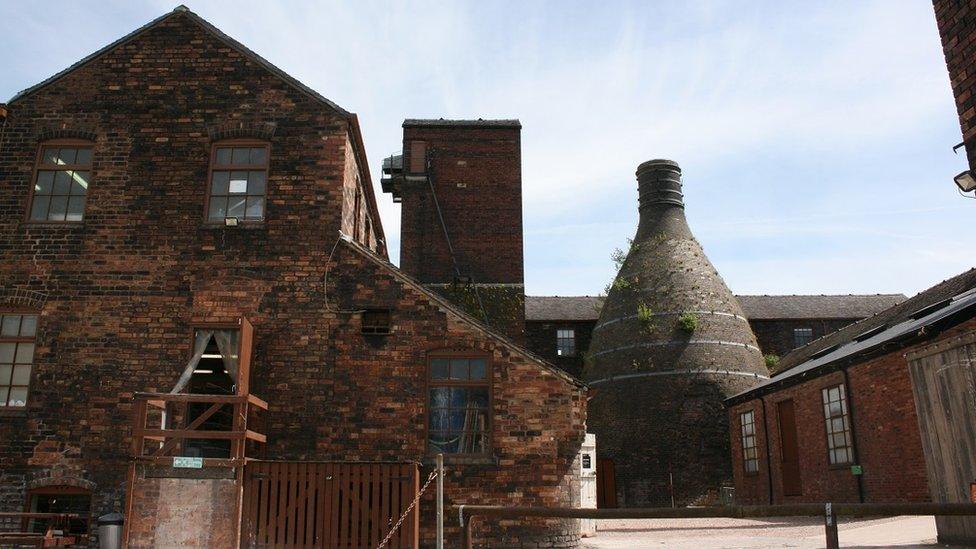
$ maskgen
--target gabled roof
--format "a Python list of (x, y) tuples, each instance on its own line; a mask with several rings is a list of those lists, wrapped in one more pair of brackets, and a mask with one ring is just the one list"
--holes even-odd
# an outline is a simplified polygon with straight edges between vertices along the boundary
[(881, 353), (888, 353), (898, 346), (931, 337), (943, 330), (976, 315), (976, 269), (972, 269), (943, 282), (893, 307), (820, 338), (787, 354), (780, 362), (785, 368), (765, 382), (727, 400), (727, 405), (754, 398), (782, 387), (801, 382), (850, 364), (860, 362)]
[(587, 387), (584, 382), (564, 371), (478, 320), (469, 315), (446, 298), (427, 288), (420, 282), (402, 271), (391, 263), (356, 242), (346, 235), (340, 233), (340, 240), (349, 248), (363, 256), (367, 259), (440, 306), (456, 316), (476, 330), (498, 341), (512, 351), (537, 364), (566, 382), (582, 388)]
[(271, 63), (190, 10), (184, 5), (180, 5), (172, 11), (153, 20), (141, 27), (91, 54), (47, 79), (16, 94), (8, 103), (13, 103), (39, 90), (95, 60), (118, 47), (132, 41), (151, 29), (170, 18), (184, 16), (198, 24), (228, 46), (274, 74), (281, 79), (301, 92), (333, 109), (342, 115), (347, 117), (351, 114), (317, 92), (299, 81)]
[[(869, 295), (736, 295), (747, 318), (751, 320), (815, 319), (861, 319), (884, 310), (906, 299), (903, 294), (877, 294)], [(598, 319), (604, 298), (600, 296), (526, 296), (526, 321), (594, 321)]]

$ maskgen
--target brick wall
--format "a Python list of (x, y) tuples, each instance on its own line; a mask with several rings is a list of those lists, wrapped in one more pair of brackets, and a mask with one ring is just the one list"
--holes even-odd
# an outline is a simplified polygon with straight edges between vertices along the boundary
[(794, 329), (801, 328), (808, 328), (812, 330), (812, 338), (817, 339), (861, 319), (857, 318), (849, 319), (814, 319), (750, 319), (749, 323), (755, 335), (760, 348), (764, 355), (773, 354), (780, 357), (784, 356), (795, 348)]
[[(577, 377), (581, 377), (586, 354), (588, 351), (595, 321), (526, 321), (526, 345), (536, 353), (565, 371)], [(560, 356), (556, 354), (557, 329), (574, 329), (576, 341), (576, 354), (572, 356)]]
[[(848, 466), (832, 467), (828, 464), (827, 445), (820, 389), (844, 383), (844, 372), (835, 371), (763, 396), (766, 414), (766, 432), (762, 430), (763, 406), (758, 399), (740, 403), (730, 408), (732, 456), (737, 498), (740, 503), (763, 504), (769, 502), (765, 435), (769, 437), (769, 454), (772, 458), (773, 503), (838, 501), (855, 502), (859, 499), (857, 480)], [(930, 500), (924, 460), (908, 368), (904, 356), (911, 348), (903, 349), (848, 367), (848, 404), (852, 413), (855, 442), (859, 464), (863, 467), (862, 488), (865, 502), (910, 502)], [(783, 496), (780, 462), (780, 441), (776, 403), (793, 398), (796, 408), (796, 419), (801, 460), (802, 496)], [(746, 410), (754, 410), (759, 434), (759, 474), (747, 475), (743, 473), (739, 415)], [(976, 323), (970, 321), (923, 344), (928, 344), (973, 327)]]
[[(339, 229), (350, 229), (350, 118), (282, 80), (197, 24), (189, 14), (176, 13), (79, 69), (11, 104), (0, 162), (0, 296), (31, 290), (47, 294), (29, 307), (40, 315), (28, 409), (0, 420), (0, 509), (20, 509), (26, 489), (36, 482), (85, 484), (94, 490), (94, 516), (123, 507), (133, 392), (170, 390), (191, 354), (194, 325), (248, 318), (255, 328), (251, 391), (269, 402), (266, 458), (295, 460), (425, 460), (426, 352), (446, 348), (482, 352), (493, 360), (493, 456), (482, 463), (450, 465), (449, 503), (468, 502), (571, 506), (579, 503), (576, 456), (584, 435), (585, 405), (582, 388), (476, 327), (355, 245), (336, 243)], [(249, 227), (208, 226), (202, 223), (211, 135), (221, 128), (264, 128), (273, 125), (265, 223)], [(34, 159), (40, 138), (53, 133), (94, 136), (93, 172), (84, 223), (68, 226), (24, 224)], [(576, 521), (496, 525), (498, 546), (573, 536)], [(393, 309), (394, 334), (377, 338), (359, 334), (359, 309), (384, 306)], [(430, 502), (424, 503), (424, 540), (431, 542)]]
[(973, 52), (976, 47), (976, 11), (972, 2), (964, 0), (934, 0), (933, 5), (957, 110), (970, 168), (976, 170), (976, 98), (973, 93), (976, 89), (976, 57)]

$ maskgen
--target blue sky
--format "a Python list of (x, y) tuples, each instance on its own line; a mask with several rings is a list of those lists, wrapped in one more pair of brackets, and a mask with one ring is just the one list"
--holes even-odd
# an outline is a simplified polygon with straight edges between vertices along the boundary
[[(538, 295), (596, 294), (613, 276), (609, 253), (633, 235), (637, 220), (635, 168), (643, 160), (667, 156), (683, 165), (688, 221), (719, 271), (736, 293), (914, 293), (976, 264), (971, 238), (976, 202), (958, 196), (951, 177), (965, 168), (963, 157), (950, 151), (961, 137), (931, 4), (928, 0), (838, 2), (716, 1), (699, 2), (419, 2), (415, 3), (188, 1), (189, 8), (302, 81), (360, 116), (374, 180), (378, 183), (381, 158), (401, 148), (401, 120), (408, 117), (519, 118), (523, 124), (523, 180), (527, 293)], [(0, 0), (1, 101), (175, 7), (176, 2), (27, 2)], [(398, 259), (399, 207), (376, 189), (393, 259)]]

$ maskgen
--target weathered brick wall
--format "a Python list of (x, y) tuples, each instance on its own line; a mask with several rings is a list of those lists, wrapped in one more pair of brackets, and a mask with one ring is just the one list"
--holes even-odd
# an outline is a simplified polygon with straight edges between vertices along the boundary
[[(741, 440), (738, 429), (732, 429), (731, 442), (737, 502), (754, 504), (768, 503), (766, 432), (770, 439), (769, 454), (772, 458), (773, 496), (775, 503), (835, 501), (857, 502), (859, 498), (857, 480), (848, 466), (829, 466), (821, 390), (844, 382), (844, 374), (838, 371), (765, 395), (766, 433), (762, 430), (763, 408), (759, 400), (745, 402), (729, 408), (730, 424), (739, 425), (739, 413), (754, 409), (759, 435), (759, 474), (750, 476), (743, 473)], [(849, 367), (848, 405), (852, 411), (854, 434), (859, 464), (863, 466), (862, 487), (865, 502), (909, 502), (930, 500), (921, 443), (908, 368), (904, 355), (907, 349), (897, 349), (890, 353)], [(801, 461), (802, 496), (783, 496), (780, 463), (780, 440), (776, 403), (789, 398), (794, 399)], [(964, 328), (957, 328), (940, 335), (939, 339), (949, 337)]]
[[(577, 377), (581, 377), (586, 355), (588, 351), (593, 329), (596, 323), (596, 319), (580, 321), (526, 321), (526, 345), (536, 353), (565, 371)], [(576, 354), (572, 356), (557, 356), (557, 333), (558, 329), (574, 329), (576, 341)]]
[[(349, 118), (277, 78), (195, 24), (187, 15), (177, 13), (112, 51), (11, 105), (0, 159), (0, 289), (45, 291), (47, 302), (32, 309), (41, 313), (28, 410), (0, 420), (0, 509), (21, 509), (25, 490), (35, 482), (84, 484), (94, 489), (94, 516), (123, 508), (133, 392), (166, 391), (173, 386), (192, 351), (193, 326), (206, 322), (228, 322), (247, 316), (256, 330), (251, 391), (268, 401), (268, 459), (417, 460), (424, 456), (425, 352), (437, 348), (480, 349), (494, 358), (494, 460), (487, 464), (451, 466), (450, 501), (574, 505), (579, 492), (573, 463), (584, 433), (585, 405), (582, 389), (433, 305), (429, 297), (383, 274), (343, 244), (335, 249), (340, 266), (325, 285), (329, 256), (341, 227), (348, 228)], [(256, 226), (214, 227), (202, 223), (212, 133), (222, 128), (264, 128), (273, 123), (265, 223)], [(33, 165), (40, 137), (54, 133), (94, 135), (93, 175), (83, 224), (64, 226), (24, 224)], [(355, 308), (393, 306), (395, 333), (380, 339), (362, 337)], [(511, 541), (520, 527), (509, 526), (498, 533)], [(557, 532), (571, 536), (574, 520)], [(554, 534), (537, 528), (524, 536)], [(432, 517), (424, 514), (426, 540)]]
[(750, 319), (749, 323), (756, 337), (758, 344), (764, 355), (773, 354), (780, 357), (784, 356), (795, 348), (794, 329), (801, 328), (811, 328), (814, 340), (861, 319), (853, 318), (851, 319), (782, 319), (762, 320)]
[(976, 89), (976, 56), (973, 51), (976, 46), (976, 10), (973, 2), (966, 0), (933, 0), (934, 9), (958, 114), (970, 168), (976, 170), (976, 98), (973, 93)]

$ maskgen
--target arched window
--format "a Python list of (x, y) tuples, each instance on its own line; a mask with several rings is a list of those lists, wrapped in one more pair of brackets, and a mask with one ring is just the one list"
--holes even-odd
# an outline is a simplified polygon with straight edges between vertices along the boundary
[(265, 216), (266, 196), (269, 156), (269, 144), (263, 141), (242, 139), (217, 142), (213, 147), (211, 157), (206, 222), (216, 224), (235, 224), (239, 222), (262, 222)]
[(89, 141), (74, 139), (48, 141), (42, 144), (38, 151), (28, 216), (29, 221), (44, 223), (61, 223), (82, 222), (84, 215), (86, 199), (91, 177), (93, 144)]

